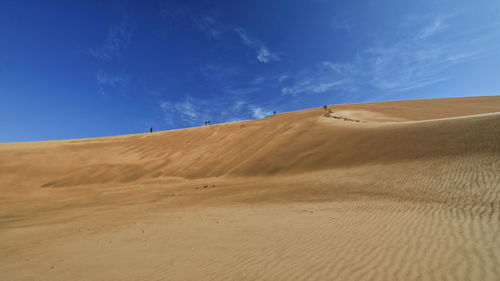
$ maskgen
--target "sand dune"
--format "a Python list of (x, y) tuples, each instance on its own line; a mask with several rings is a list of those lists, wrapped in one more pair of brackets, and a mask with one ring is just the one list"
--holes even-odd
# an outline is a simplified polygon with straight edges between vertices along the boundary
[(500, 97), (478, 97), (388, 102), (330, 106), (328, 112), (321, 108), (278, 114), (264, 119), (145, 134), (75, 140), (0, 144), (0, 280), (500, 280), (500, 246)]

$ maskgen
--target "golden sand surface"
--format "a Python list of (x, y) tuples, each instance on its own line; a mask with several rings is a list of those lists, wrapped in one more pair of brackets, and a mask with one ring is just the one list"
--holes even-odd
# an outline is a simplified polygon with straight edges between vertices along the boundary
[(339, 105), (279, 114), (262, 119), (143, 134), (72, 140), (0, 144), (0, 281), (35, 280), (60, 281), (81, 280), (453, 280), (500, 280), (500, 96), (489, 96)]

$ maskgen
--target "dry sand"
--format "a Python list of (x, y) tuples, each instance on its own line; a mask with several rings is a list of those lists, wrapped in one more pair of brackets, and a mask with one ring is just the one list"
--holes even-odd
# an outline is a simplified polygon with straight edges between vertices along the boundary
[(320, 108), (281, 114), (258, 120), (147, 134), (62, 141), (0, 144), (0, 280), (335, 280), (500, 280), (500, 112), (500, 97), (480, 97), (389, 102), (331, 106), (332, 114)]

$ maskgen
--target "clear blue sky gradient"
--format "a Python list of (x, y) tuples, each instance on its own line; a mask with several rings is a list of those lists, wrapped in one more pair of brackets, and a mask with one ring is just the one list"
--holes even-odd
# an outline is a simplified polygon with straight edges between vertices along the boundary
[(216, 123), (265, 117), (275, 110), (279, 112), (297, 110), (330, 104), (459, 96), (491, 95), (500, 94), (500, 1), (431, 0), (423, 1), (382, 0), (378, 1), (275, 0), (225, 1), (29, 1), (6, 0), (0, 3), (0, 142), (28, 141), (93, 137), (145, 132), (152, 126), (157, 130), (199, 126), (209, 119)]

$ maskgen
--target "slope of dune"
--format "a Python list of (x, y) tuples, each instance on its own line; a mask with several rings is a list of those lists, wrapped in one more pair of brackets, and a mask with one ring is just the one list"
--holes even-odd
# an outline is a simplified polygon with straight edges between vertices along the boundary
[(263, 119), (154, 133), (75, 140), (0, 144), (0, 280), (500, 280), (500, 130), (500, 96), (491, 96), (339, 105), (274, 115)]

